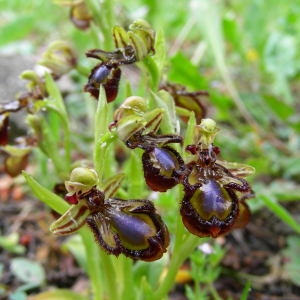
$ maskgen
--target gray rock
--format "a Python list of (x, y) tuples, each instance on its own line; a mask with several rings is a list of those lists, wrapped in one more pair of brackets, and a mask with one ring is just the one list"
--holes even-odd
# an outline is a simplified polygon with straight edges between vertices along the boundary
[(20, 74), (27, 69), (31, 69), (35, 66), (36, 60), (33, 56), (16, 54), (14, 55), (0, 55), (0, 103), (8, 102), (15, 100), (16, 95), (21, 91), (25, 90), (26, 81), (19, 78)]

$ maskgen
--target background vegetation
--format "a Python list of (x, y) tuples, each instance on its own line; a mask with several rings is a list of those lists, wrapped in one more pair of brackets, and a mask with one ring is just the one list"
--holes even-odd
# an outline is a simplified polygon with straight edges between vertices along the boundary
[[(231, 234), (213, 244), (215, 256), (200, 262), (196, 255), (191, 257), (191, 262), (188, 267), (190, 280), (197, 286), (206, 284), (204, 277), (211, 283), (216, 283), (214, 289), (206, 285), (206, 296), (220, 299), (247, 297), (246, 291), (249, 284), (253, 288), (248, 297), (255, 299), (268, 299), (268, 293), (283, 299), (288, 294), (298, 299), (300, 282), (299, 278), (300, 222), (299, 198), (300, 192), (300, 114), (299, 95), (300, 55), (298, 50), (300, 46), (300, 2), (288, 0), (284, 1), (263, 0), (223, 1), (194, 0), (190, 1), (127, 0), (123, 1), (111, 1), (114, 14), (98, 21), (104, 26), (110, 27), (115, 24), (126, 26), (136, 19), (146, 19), (157, 31), (162, 30), (166, 41), (167, 59), (166, 80), (182, 84), (190, 90), (209, 90), (209, 115), (216, 120), (221, 130), (216, 143), (222, 148), (222, 157), (227, 160), (250, 164), (256, 168), (256, 174), (250, 179), (256, 196), (248, 202), (253, 214), (254, 221), (244, 231)], [(110, 50), (112, 45), (101, 45), (94, 27), (88, 33), (76, 29), (69, 20), (69, 9), (58, 5), (59, 1), (13, 1), (0, 1), (0, 55), (18, 61), (19, 57), (38, 60), (47, 46), (56, 39), (70, 41), (78, 56), (80, 68), (72, 72), (62, 85), (63, 90), (71, 90), (66, 99), (67, 109), (73, 117), (71, 127), (78, 131), (78, 135), (73, 138), (77, 147), (87, 155), (91, 149), (85, 146), (92, 138), (84, 134), (89, 124), (79, 122), (87, 114), (92, 117), (94, 105), (88, 95), (80, 93), (87, 78), (83, 75), (92, 64), (83, 53), (95, 47)], [(8, 258), (25, 257), (30, 251), (18, 250), (18, 237), (11, 243), (11, 229), (0, 233), (1, 256)], [(202, 299), (199, 291), (177, 279), (178, 291), (190, 299)], [(45, 178), (42, 167), (36, 171), (42, 184), (51, 187), (56, 181), (50, 170)], [(169, 199), (162, 195), (161, 205), (166, 207), (181, 199)], [(224, 278), (237, 278), (241, 285), (232, 287)], [(0, 189), (1, 207), (10, 203), (2, 194)], [(143, 96), (143, 86), (137, 85), (134, 93)], [(204, 264), (216, 272), (208, 276)], [(0, 269), (4, 270), (9, 262), (1, 262)], [(124, 85), (120, 92), (120, 100), (126, 91)], [(20, 286), (24, 281), (16, 271)], [(247, 257), (249, 261), (245, 261), (239, 255)], [(39, 271), (38, 258), (34, 257)], [(215, 295), (217, 288), (221, 296)], [(172, 215), (168, 221), (172, 224)], [(4, 251), (10, 254), (4, 256)]]

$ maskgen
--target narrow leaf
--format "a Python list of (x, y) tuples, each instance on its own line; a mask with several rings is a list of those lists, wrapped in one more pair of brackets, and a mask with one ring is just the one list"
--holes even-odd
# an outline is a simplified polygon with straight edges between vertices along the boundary
[(32, 176), (25, 172), (23, 172), (23, 175), (27, 183), (36, 197), (58, 213), (62, 214), (68, 209), (69, 205), (61, 198), (54, 193), (49, 190), (38, 183)]
[(29, 297), (28, 300), (87, 300), (88, 298), (78, 294), (72, 291), (64, 289), (57, 289), (49, 291), (33, 296)]
[(300, 233), (300, 226), (288, 211), (282, 206), (278, 203), (276, 201), (273, 197), (266, 195), (260, 195), (259, 197), (274, 214), (278, 216), (281, 220), (287, 224), (293, 229), (297, 232)]

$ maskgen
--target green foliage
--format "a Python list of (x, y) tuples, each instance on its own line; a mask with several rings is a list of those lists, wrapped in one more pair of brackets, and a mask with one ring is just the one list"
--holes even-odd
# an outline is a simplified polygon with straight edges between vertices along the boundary
[(63, 289), (55, 289), (50, 291), (49, 291), (39, 294), (35, 296), (30, 297), (30, 300), (86, 300), (89, 298), (85, 297), (84, 297), (76, 293), (69, 290)]
[[(218, 277), (220, 273), (221, 269), (219, 265), (226, 251), (217, 244), (211, 245), (209, 243), (205, 243), (190, 256), (191, 262), (191, 276), (194, 282), (194, 289), (188, 286), (187, 287), (187, 295), (190, 300), (203, 299), (207, 299), (209, 292), (213, 294), (216, 299), (218, 299), (218, 295), (214, 288), (213, 283)], [(202, 288), (202, 286), (203, 286), (208, 288)]]
[(295, 285), (300, 286), (300, 282), (298, 274), (299, 274), (300, 268), (300, 260), (299, 256), (300, 244), (300, 238), (297, 236), (289, 236), (287, 240), (287, 246), (282, 252), (283, 258), (285, 259), (284, 270), (285, 274)]
[(0, 247), (4, 249), (9, 252), (17, 254), (22, 254), (25, 252), (25, 248), (22, 245), (18, 244), (19, 240), (19, 237), (17, 233), (12, 233), (7, 236), (0, 236)]

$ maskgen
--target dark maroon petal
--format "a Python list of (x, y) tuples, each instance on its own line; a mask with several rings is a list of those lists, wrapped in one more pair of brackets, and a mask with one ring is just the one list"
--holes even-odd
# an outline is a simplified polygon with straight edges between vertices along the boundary
[(9, 118), (7, 114), (2, 114), (4, 115), (0, 115), (0, 146), (2, 146), (7, 145), (8, 141), (8, 132), (9, 122)]
[(6, 173), (13, 177), (14, 177), (20, 174), (26, 167), (28, 163), (29, 155), (30, 154), (29, 152), (21, 156), (9, 155), (5, 158), (4, 163)]
[[(162, 86), (162, 89), (167, 90), (172, 96), (175, 102), (176, 106), (181, 107), (189, 111), (194, 111), (197, 123), (198, 125), (201, 121), (206, 115), (207, 111), (206, 107), (203, 103), (204, 98), (206, 101), (209, 95), (207, 91), (201, 91), (203, 90), (191, 92), (186, 91), (185, 87), (181, 85), (177, 84), (171, 84), (169, 83)], [(187, 123), (188, 119), (185, 115), (180, 118)]]
[(240, 201), (239, 204), (239, 213), (237, 218), (235, 222), (234, 221), (233, 229), (242, 228), (243, 228), (248, 224), (250, 220), (251, 214), (250, 210), (248, 206), (244, 201)]
[(92, 18), (84, 2), (82, 2), (75, 5), (71, 8), (70, 14), (70, 18), (72, 22), (78, 29), (85, 30), (89, 28), (90, 27), (90, 23)]
[(119, 68), (114, 68), (110, 74), (109, 78), (108, 78), (106, 83), (103, 84), (106, 94), (107, 102), (111, 102), (114, 101), (117, 96), (119, 87), (119, 83), (121, 75), (121, 69)]
[(76, 195), (77, 194), (72, 194), (74, 195), (67, 195), (63, 198), (70, 204), (76, 204), (78, 203), (78, 199)]
[(98, 100), (99, 96), (99, 92), (100, 84), (102, 84), (105, 82), (111, 71), (111, 67), (107, 67), (104, 63), (101, 63), (93, 68), (89, 77), (88, 82), (85, 86), (84, 89), (87, 93), (88, 92), (94, 97)]

